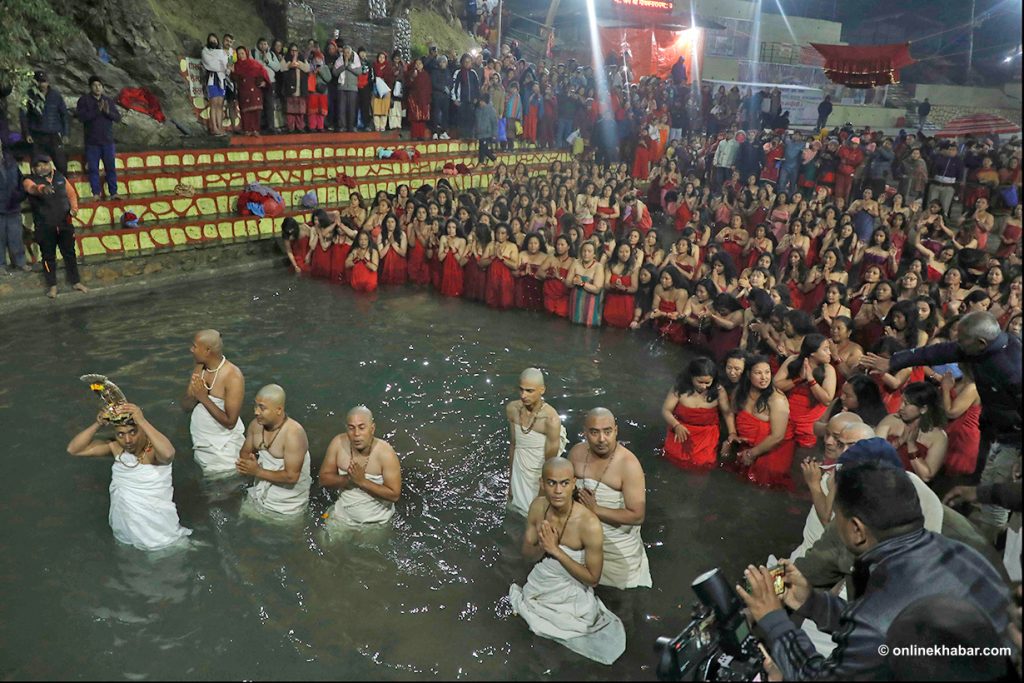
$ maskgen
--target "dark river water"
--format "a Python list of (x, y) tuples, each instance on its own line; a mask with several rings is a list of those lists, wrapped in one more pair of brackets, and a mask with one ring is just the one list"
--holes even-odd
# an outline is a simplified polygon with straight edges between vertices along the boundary
[[(495, 310), (414, 290), (385, 291), (372, 300), (324, 283), (298, 280), (277, 271), (231, 280), (190, 284), (130, 297), (99, 299), (92, 306), (11, 314), (3, 322), (0, 400), (7, 468), (0, 505), (0, 578), (0, 677), (7, 679), (485, 679), (654, 679), (654, 639), (685, 626), (694, 597), (688, 583), (708, 567), (720, 566), (735, 580), (747, 563), (792, 550), (810, 504), (778, 492), (755, 489), (722, 470), (703, 475), (681, 472), (657, 458), (665, 434), (659, 404), (688, 355), (685, 349), (664, 345), (650, 333), (583, 329), (543, 314)], [(598, 591), (626, 625), (626, 654), (608, 668), (531, 634), (523, 620), (509, 614), (508, 586), (523, 582), (530, 568), (520, 558), (521, 522), (506, 518), (507, 446), (502, 404), (514, 397), (518, 372), (533, 364), (547, 372), (547, 400), (563, 415), (572, 443), (580, 440), (583, 413), (600, 404), (618, 417), (621, 440), (637, 453), (647, 473), (647, 518), (643, 527), (654, 583), (653, 590)], [(288, 391), (288, 411), (309, 433), (314, 473), (350, 406), (363, 402), (375, 412), (379, 436), (391, 441), (402, 460), (404, 488), (392, 531), (373, 537), (328, 541), (320, 528), (332, 496), (315, 486), (306, 523), (280, 527), (239, 513), (245, 482), (238, 478), (206, 482), (191, 455), (187, 416), (178, 407), (191, 367), (190, 335), (202, 327), (217, 327), (225, 337), (226, 355), (246, 373), (246, 422), (256, 389), (275, 381)], [(115, 544), (107, 522), (110, 461), (66, 456), (66, 442), (93, 419), (99, 404), (77, 377), (89, 371), (109, 375), (176, 445), (175, 497), (182, 523), (195, 531), (187, 550), (151, 555)]]

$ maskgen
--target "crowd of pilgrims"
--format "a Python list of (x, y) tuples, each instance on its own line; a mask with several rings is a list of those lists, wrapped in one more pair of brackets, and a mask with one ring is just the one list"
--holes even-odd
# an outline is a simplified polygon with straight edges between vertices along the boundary
[[(939, 474), (973, 474), (978, 463), (980, 398), (969, 374), (915, 366), (893, 374), (868, 373), (859, 361), (868, 351), (886, 358), (900, 350), (950, 340), (960, 317), (971, 311), (990, 310), (1010, 333), (1021, 334), (1021, 264), (1019, 242), (992, 254), (960, 239), (988, 214), (984, 198), (961, 221), (950, 221), (939, 202), (905, 204), (900, 193), (874, 200), (870, 189), (847, 207), (824, 191), (790, 197), (753, 178), (741, 186), (735, 174), (714, 193), (696, 172), (682, 173), (671, 159), (657, 167), (658, 181), (641, 188), (627, 164), (600, 165), (578, 160), (552, 163), (545, 174), (530, 174), (525, 165), (498, 165), (487, 187), (457, 192), (446, 179), (416, 189), (401, 184), (394, 197), (382, 191), (368, 203), (355, 191), (341, 210), (315, 209), (307, 223), (285, 219), (284, 250), (293, 269), (365, 292), (408, 283), (504, 309), (543, 311), (581, 325), (652, 330), (669, 343), (684, 345), (707, 357), (707, 372), (686, 374), (665, 401), (666, 457), (685, 467), (710, 467), (725, 457), (756, 484), (790, 487), (804, 449), (815, 446), (814, 423), (840, 410), (856, 411), (873, 427), (908, 404), (932, 408), (930, 419), (891, 431), (908, 468), (927, 481)], [(869, 203), (874, 221), (867, 240), (860, 240), (854, 222)], [(942, 447), (924, 448), (932, 429), (945, 429)], [(1005, 221), (1020, 230), (1020, 206)]]

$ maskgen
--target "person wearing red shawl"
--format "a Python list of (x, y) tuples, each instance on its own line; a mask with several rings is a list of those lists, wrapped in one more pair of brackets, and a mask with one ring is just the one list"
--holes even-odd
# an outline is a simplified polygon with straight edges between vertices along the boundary
[(556, 142), (560, 144), (564, 141), (555, 141), (555, 133), (558, 117), (558, 106), (557, 99), (550, 85), (546, 85), (542, 96), (538, 122), (537, 137), (539, 146), (547, 148), (556, 146)]
[(634, 156), (632, 171), (633, 178), (637, 180), (648, 180), (653, 156), (652, 150), (653, 142), (648, 134), (646, 126), (642, 126), (636, 150)]
[(236, 49), (238, 59), (233, 70), (232, 77), (235, 83), (242, 125), (243, 135), (248, 136), (255, 136), (259, 134), (260, 128), (260, 119), (263, 107), (263, 88), (269, 79), (266, 69), (259, 61), (252, 59), (247, 48), (241, 46)]
[(325, 58), (323, 53), (319, 48), (315, 48), (309, 53), (308, 60), (309, 72), (306, 77), (308, 94), (307, 99), (307, 113), (308, 131), (323, 131), (325, 127), (325, 120), (329, 110), (328, 105), (328, 86), (326, 82), (321, 84), (319, 77), (320, 70), (325, 64)]
[(784, 154), (784, 148), (777, 140), (770, 143), (765, 143), (764, 148), (765, 152), (764, 159), (764, 163), (760, 177), (762, 181), (766, 182), (777, 183), (779, 177), (781, 161)]
[(724, 416), (730, 434), (735, 434), (735, 426), (729, 405), (726, 391), (719, 383), (718, 376), (719, 372), (714, 362), (707, 357), (698, 357), (692, 361), (676, 381), (676, 386), (670, 391), (663, 404), (662, 415), (668, 426), (662, 454), (670, 462), (684, 469), (711, 469), (717, 464), (720, 416)]
[[(371, 109), (373, 117), (373, 124), (375, 132), (384, 132), (387, 128), (388, 115), (391, 107), (392, 93), (395, 85), (396, 75), (393, 67), (385, 52), (378, 52), (376, 59), (371, 68), (371, 85), (373, 89), (371, 104)], [(380, 78), (388, 86), (388, 92), (382, 97), (378, 96), (375, 85), (375, 78)]]
[(424, 140), (430, 137), (427, 126), (430, 116), (430, 106), (432, 91), (432, 85), (430, 75), (425, 71), (422, 59), (415, 59), (406, 75), (407, 93), (406, 97), (412, 140)]

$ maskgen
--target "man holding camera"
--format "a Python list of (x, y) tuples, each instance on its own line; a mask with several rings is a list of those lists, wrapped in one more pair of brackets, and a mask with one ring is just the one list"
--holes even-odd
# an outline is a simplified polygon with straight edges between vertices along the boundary
[[(889, 679), (885, 643), (890, 624), (904, 608), (922, 598), (940, 594), (970, 602), (988, 616), (997, 634), (1006, 631), (1009, 597), (999, 574), (980, 554), (966, 546), (924, 529), (924, 521), (915, 488), (905, 471), (883, 462), (868, 462), (839, 470), (836, 483), (835, 523), (845, 546), (855, 555), (853, 600), (848, 603), (827, 591), (813, 589), (792, 562), (783, 561), (785, 589), (781, 596), (776, 594), (768, 568), (750, 566), (745, 573), (750, 589), (736, 588), (761, 631), (784, 680), (820, 680), (843, 679), (882, 680)], [(837, 647), (828, 658), (819, 654), (804, 631), (798, 629), (784, 610), (784, 605), (831, 635)]]

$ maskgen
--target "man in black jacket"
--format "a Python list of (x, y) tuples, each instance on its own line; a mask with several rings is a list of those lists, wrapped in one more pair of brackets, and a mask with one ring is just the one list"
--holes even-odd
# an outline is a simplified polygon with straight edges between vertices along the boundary
[(47, 73), (38, 70), (34, 76), (34, 83), (29, 91), (26, 108), (21, 111), (21, 123), (23, 136), (27, 142), (33, 145), (33, 156), (43, 154), (50, 156), (60, 175), (67, 175), (67, 159), (64, 149), (64, 143), (69, 131), (69, 118), (66, 105), (60, 93), (50, 85)]
[(818, 106), (818, 118), (816, 126), (816, 131), (819, 131), (826, 126), (828, 118), (829, 118), (833, 110), (833, 106), (830, 95), (826, 95), (823, 100)]
[(0, 138), (0, 266), (5, 265), (8, 251), (11, 257), (11, 268), (31, 272), (31, 267), (26, 262), (21, 215), (21, 206), (25, 196), (22, 186), (23, 178), (17, 162), (4, 148), (4, 141)]
[[(1004, 633), (1008, 622), (1009, 594), (999, 574), (983, 557), (969, 547), (925, 530), (915, 488), (904, 471), (887, 464), (868, 463), (840, 470), (836, 478), (835, 515), (843, 542), (855, 556), (853, 599), (848, 603), (827, 591), (813, 590), (792, 563), (784, 561), (786, 590), (780, 600), (773, 588), (773, 578), (765, 567), (749, 567), (745, 573), (751, 589), (736, 588), (762, 632), (773, 659), (786, 680), (890, 680), (885, 639), (890, 626), (904, 608), (927, 596), (941, 595), (970, 602), (986, 615), (996, 633)], [(810, 619), (823, 631), (831, 634), (836, 647), (828, 659), (819, 654), (805, 632), (797, 628), (783, 608), (783, 603), (799, 616)], [(1003, 642), (992, 642), (989, 647), (1003, 647)]]
[(34, 221), (35, 239), (40, 246), (45, 278), (48, 289), (47, 296), (52, 299), (57, 297), (56, 253), (59, 248), (63, 260), (68, 281), (74, 289), (84, 293), (89, 291), (80, 281), (75, 249), (74, 230), (70, 219), (77, 214), (78, 204), (74, 186), (61, 174), (54, 171), (50, 157), (38, 154), (32, 161), (32, 174), (23, 180), (23, 188), (28, 195)]

